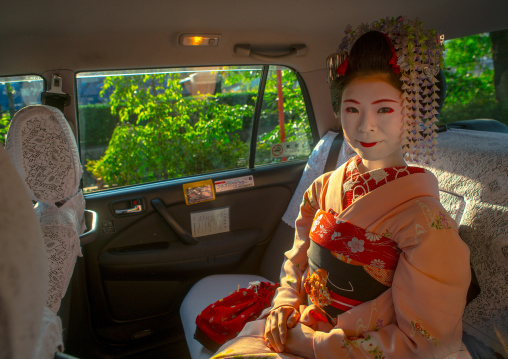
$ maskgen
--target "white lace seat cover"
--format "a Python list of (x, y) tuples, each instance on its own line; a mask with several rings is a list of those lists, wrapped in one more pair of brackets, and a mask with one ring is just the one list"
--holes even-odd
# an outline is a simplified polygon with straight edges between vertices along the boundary
[(33, 201), (37, 202), (35, 208), (43, 234), (49, 266), (49, 284), (47, 300), (47, 307), (56, 314), (70, 281), (77, 257), (81, 255), (79, 236), (85, 230), (84, 217), (85, 201), (79, 186), (82, 173), (76, 142), (71, 128), (60, 110), (49, 106), (35, 105), (26, 107), (15, 114), (11, 122), (6, 143), (6, 147), (18, 172), (25, 183)]
[(32, 359), (53, 359), (56, 351), (63, 351), (62, 323), (60, 318), (52, 311), (48, 307), (44, 307), (40, 324), (40, 334), (37, 341)]
[[(46, 301), (48, 268), (41, 231), (28, 194), (6, 151), (0, 145), (0, 214), (1, 242), (0, 259), (0, 359), (9, 359), (43, 358), (46, 356), (34, 356), (34, 348), (40, 337), (41, 321), (43, 317), (43, 308)], [(62, 343), (61, 333), (53, 332), (52, 337), (61, 337), (50, 345), (53, 356), (56, 347)]]
[[(295, 227), (295, 220), (297, 219), (304, 193), (309, 188), (313, 181), (323, 174), (325, 165), (327, 161), (329, 152), (332, 144), (337, 134), (336, 132), (328, 131), (315, 146), (310, 156), (298, 185), (286, 210), (282, 218), (283, 221), (288, 225), (293, 228)], [(354, 151), (344, 139), (341, 147), (335, 168), (337, 168), (344, 163), (350, 158), (356, 155)]]
[(471, 263), (477, 277), (482, 292), (466, 307), (463, 319), (464, 331), (502, 355), (508, 356), (508, 142), (504, 133), (485, 132), (453, 129), (440, 134), (435, 163), (423, 166), (435, 174), (439, 182), (441, 202), (459, 225), (459, 234), (471, 251)]
[(84, 213), (85, 203), (81, 189), (76, 195), (72, 197), (60, 207), (48, 204), (42, 202), (38, 202), (35, 208), (37, 214), (39, 218), (46, 248), (46, 253), (49, 265), (49, 283), (47, 305), (54, 313), (57, 313), (60, 307), (61, 301), (65, 294), (73, 272), (77, 257), (82, 256), (79, 238), (79, 235), (84, 232), (85, 228), (84, 221)]
[(39, 201), (47, 203), (53, 203), (62, 201), (74, 195), (79, 187), (82, 171), (75, 139), (73, 133), (62, 112), (53, 107), (41, 105), (35, 105), (26, 107), (16, 113), (11, 122), (6, 143), (6, 147), (19, 174), (28, 187), (28, 191), (33, 201)]

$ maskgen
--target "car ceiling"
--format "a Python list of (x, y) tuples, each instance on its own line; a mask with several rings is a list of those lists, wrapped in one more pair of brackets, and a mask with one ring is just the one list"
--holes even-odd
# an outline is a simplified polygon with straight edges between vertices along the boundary
[[(3, 1), (0, 25), (0, 76), (28, 73), (42, 73), (49, 70), (64, 69), (74, 71), (200, 65), (257, 63), (261, 61), (234, 54), (235, 44), (251, 44), (261, 49), (283, 48), (293, 44), (305, 44), (307, 49), (304, 55), (272, 61), (291, 66), (303, 73), (324, 68), (325, 58), (336, 49), (346, 25), (375, 20), (385, 16), (418, 16), (428, 27), (438, 29), (449, 38), (508, 28), (508, 0), (479, 1), (475, 0), (428, 0), (424, 1), (396, 0), (389, 1), (371, 0), (346, 1), (342, 0), (261, 0), (250, 2), (243, 0), (202, 0), (186, 1), (160, 0), (95, 0), (81, 1), (45, 0)], [(177, 43), (181, 33), (221, 34), (217, 47), (184, 48)]]

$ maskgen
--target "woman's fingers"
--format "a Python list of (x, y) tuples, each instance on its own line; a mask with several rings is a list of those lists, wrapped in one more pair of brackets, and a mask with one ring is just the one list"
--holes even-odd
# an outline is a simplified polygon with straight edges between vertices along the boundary
[[(280, 328), (279, 324), (280, 324), (279, 318), (281, 310), (275, 310), (269, 314), (266, 320), (265, 325), (265, 342), (268, 347), (278, 352), (284, 352), (284, 346), (281, 341), (280, 332)], [(285, 321), (281, 321), (283, 322), (285, 327)]]
[(298, 322), (300, 315), (294, 308), (288, 306), (286, 307), (280, 307), (272, 311), (267, 317), (265, 323), (265, 342), (267, 346), (277, 352), (283, 352), (285, 343), (287, 342), (288, 328), (294, 327)]
[(292, 328), (297, 324), (300, 317), (300, 313), (298, 311), (294, 310), (293, 311), (287, 320), (287, 326), (288, 328)]
[(277, 325), (280, 342), (283, 346), (285, 344), (287, 336), (287, 325), (286, 321), (287, 317), (287, 310), (280, 310), (278, 313), (278, 321)]
[(265, 331), (264, 335), (265, 339), (265, 343), (269, 349), (273, 347), (272, 342), (273, 342), (273, 338), (271, 334), (271, 315), (268, 315), (265, 322)]

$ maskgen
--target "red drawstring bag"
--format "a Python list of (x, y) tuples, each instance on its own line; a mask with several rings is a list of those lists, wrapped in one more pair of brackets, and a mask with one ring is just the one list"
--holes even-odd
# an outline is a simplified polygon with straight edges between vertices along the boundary
[(213, 351), (217, 351), (222, 344), (238, 335), (248, 321), (256, 320), (263, 310), (269, 306), (279, 284), (272, 284), (268, 282), (250, 282), (248, 288), (239, 289), (226, 297), (208, 306), (197, 316), (196, 321), (197, 326), (194, 338), (207, 348)]

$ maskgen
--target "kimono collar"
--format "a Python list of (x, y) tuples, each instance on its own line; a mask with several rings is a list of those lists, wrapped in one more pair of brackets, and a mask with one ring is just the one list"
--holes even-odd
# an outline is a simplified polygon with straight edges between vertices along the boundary
[(347, 208), (343, 208), (342, 203), (343, 191), (342, 187), (346, 164), (332, 173), (326, 185), (325, 192), (332, 191), (333, 195), (329, 195), (322, 193), (320, 201), (320, 208), (326, 211), (332, 209), (338, 212), (341, 220), (346, 221), (363, 228), (368, 228), (371, 224), (384, 215), (397, 207), (410, 200), (420, 197), (433, 197), (439, 201), (439, 191), (438, 182), (435, 176), (430, 172), (418, 173), (400, 178), (396, 181), (385, 184), (382, 188), (371, 192), (355, 202)]

